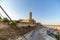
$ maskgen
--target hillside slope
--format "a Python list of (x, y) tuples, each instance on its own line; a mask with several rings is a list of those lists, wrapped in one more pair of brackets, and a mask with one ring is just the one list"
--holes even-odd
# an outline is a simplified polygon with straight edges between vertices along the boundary
[(38, 28), (30, 32), (25, 35), (24, 36), (26, 37), (21, 40), (56, 40), (56, 38), (52, 36), (49, 36), (47, 33), (48, 28), (43, 27), (39, 27), (41, 28)]

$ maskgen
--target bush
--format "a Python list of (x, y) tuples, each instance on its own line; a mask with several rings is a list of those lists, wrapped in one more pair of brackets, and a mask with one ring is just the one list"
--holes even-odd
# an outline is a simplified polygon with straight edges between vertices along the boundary
[(28, 24), (28, 28), (31, 28), (30, 24), (29, 26)]
[(3, 17), (2, 22), (8, 22), (10, 21), (6, 18), (4, 18)]
[(0, 23), (2, 19), (0, 16)]
[(59, 40), (60, 38), (59, 39), (60, 35), (55, 35), (56, 39)]
[(2, 19), (1, 16), (0, 19)]
[(17, 22), (15, 21), (11, 21), (13, 22), (9, 22), (10, 27), (11, 26), (15, 26)]

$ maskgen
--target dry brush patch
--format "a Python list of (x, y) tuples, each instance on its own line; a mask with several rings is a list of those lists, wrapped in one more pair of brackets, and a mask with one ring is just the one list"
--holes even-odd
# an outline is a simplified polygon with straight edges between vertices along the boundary
[(17, 37), (22, 36), (27, 33), (31, 31), (37, 27), (33, 26), (35, 27), (26, 26), (28, 27), (19, 27), (18, 29), (14, 28), (10, 28), (10, 27), (7, 29), (1, 29), (0, 32), (0, 39), (4, 39), (8, 40), (8, 38), (15, 39)]

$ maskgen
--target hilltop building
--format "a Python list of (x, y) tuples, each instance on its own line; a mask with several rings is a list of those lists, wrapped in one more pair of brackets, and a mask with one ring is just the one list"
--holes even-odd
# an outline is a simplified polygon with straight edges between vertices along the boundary
[(29, 13), (29, 18), (27, 19), (23, 19), (19, 20), (20, 22), (27, 23), (36, 23), (36, 22), (32, 17), (32, 12)]

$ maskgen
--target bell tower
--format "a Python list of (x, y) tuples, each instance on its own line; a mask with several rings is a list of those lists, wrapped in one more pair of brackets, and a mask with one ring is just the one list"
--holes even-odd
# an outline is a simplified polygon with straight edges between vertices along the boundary
[(29, 22), (32, 22), (32, 12), (30, 12), (29, 15)]
[(29, 20), (32, 20), (32, 12), (30, 12), (29, 15)]

